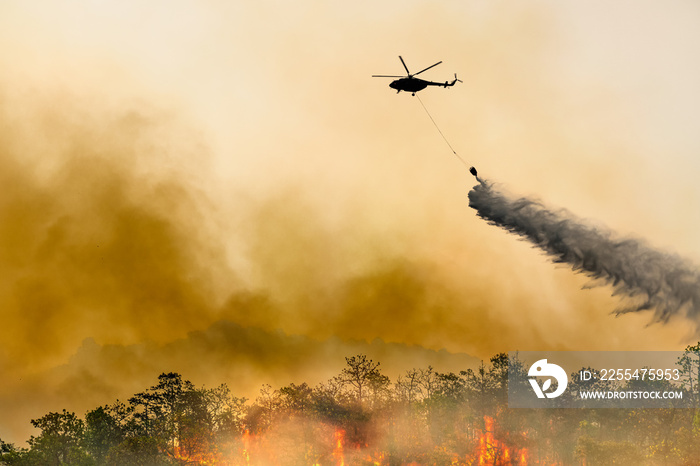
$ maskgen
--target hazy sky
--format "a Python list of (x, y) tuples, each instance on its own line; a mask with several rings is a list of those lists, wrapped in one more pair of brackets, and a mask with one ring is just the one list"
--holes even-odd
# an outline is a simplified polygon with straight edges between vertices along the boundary
[[(414, 73), (442, 59), (443, 63), (420, 76), (442, 82), (456, 75), (465, 82), (448, 89), (429, 88), (419, 94), (453, 147), (483, 175), (513, 195), (526, 195), (700, 263), (700, 186), (700, 118), (700, 6), (697, 2), (425, 1), (356, 2), (164, 1), (0, 1), (0, 271), (0, 373), (0, 439), (25, 440), (17, 431), (48, 410), (85, 410), (148, 387), (159, 372), (177, 370), (197, 383), (227, 383), (246, 396), (260, 384), (317, 383), (339, 371), (345, 351), (373, 351), (390, 342), (396, 370), (449, 359), (444, 350), (483, 358), (508, 350), (680, 349), (698, 340), (684, 320), (647, 327), (650, 315), (610, 316), (619, 303), (607, 288), (584, 290), (586, 279), (554, 265), (527, 244), (476, 218), (465, 195), (475, 182), (445, 144), (416, 99), (388, 88), (389, 80), (371, 74), (402, 74), (400, 54)], [(290, 368), (290, 352), (301, 355)]]

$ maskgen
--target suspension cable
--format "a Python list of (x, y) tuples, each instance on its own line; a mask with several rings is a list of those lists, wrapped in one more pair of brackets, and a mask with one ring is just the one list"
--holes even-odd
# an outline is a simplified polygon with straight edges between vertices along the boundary
[[(434, 119), (418, 95), (414, 95), (418, 100), (437, 130), (452, 152), (471, 172), (473, 169), (454, 149), (439, 127)], [(472, 174), (476, 174), (473, 171)]]

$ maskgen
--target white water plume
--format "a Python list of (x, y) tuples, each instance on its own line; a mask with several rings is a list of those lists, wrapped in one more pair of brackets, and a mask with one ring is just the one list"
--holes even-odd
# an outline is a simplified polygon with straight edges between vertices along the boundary
[(523, 237), (545, 252), (555, 262), (568, 264), (574, 271), (582, 273), (594, 280), (592, 285), (609, 284), (614, 288), (613, 294), (626, 296), (616, 314), (648, 310), (653, 311), (655, 322), (667, 322), (672, 316), (685, 315), (697, 320), (700, 315), (700, 273), (697, 267), (689, 261), (677, 255), (653, 249), (640, 239), (617, 237), (612, 231), (590, 225), (565, 210), (550, 210), (538, 201), (526, 198), (512, 199), (495, 189), (492, 183), (482, 180), (469, 193), (469, 205), (476, 210), (478, 215), (492, 224)]

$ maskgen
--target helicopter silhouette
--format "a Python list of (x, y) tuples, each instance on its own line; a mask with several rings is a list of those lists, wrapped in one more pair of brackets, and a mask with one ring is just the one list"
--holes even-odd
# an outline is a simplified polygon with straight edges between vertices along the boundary
[(456, 82), (463, 82), (457, 78), (456, 72), (455, 74), (455, 79), (451, 82), (445, 81), (445, 83), (428, 81), (413, 77), (419, 74), (442, 63), (441, 61), (422, 70), (416, 73), (411, 74), (401, 56), (398, 56), (407, 72), (407, 76), (383, 75), (372, 75), (372, 77), (382, 77), (401, 78), (390, 82), (389, 87), (396, 89), (398, 94), (400, 91), (411, 92), (414, 97), (416, 92), (424, 89), (429, 86), (434, 86), (449, 87), (454, 86)]

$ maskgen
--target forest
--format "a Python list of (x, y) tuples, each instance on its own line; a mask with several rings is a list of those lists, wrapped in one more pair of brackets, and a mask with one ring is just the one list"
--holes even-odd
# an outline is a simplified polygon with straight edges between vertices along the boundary
[[(691, 394), (681, 407), (670, 401), (667, 407), (650, 409), (590, 408), (520, 409), (508, 408), (508, 371), (523, 370), (521, 361), (502, 352), (476, 368), (454, 373), (438, 373), (431, 367), (407, 370), (393, 381), (382, 373), (381, 364), (361, 354), (345, 358), (345, 364), (336, 377), (312, 387), (304, 383), (275, 388), (264, 384), (255, 400), (236, 397), (225, 383), (215, 388), (197, 387), (177, 373), (162, 373), (156, 384), (127, 399), (93, 409), (81, 417), (72, 411), (52, 412), (30, 422), (37, 432), (21, 447), (0, 440), (0, 465), (371, 465), (696, 465), (700, 459), (699, 361), (700, 344), (687, 347), (677, 364), (682, 376), (679, 384)], [(588, 383), (572, 373), (569, 392), (574, 393)]]

